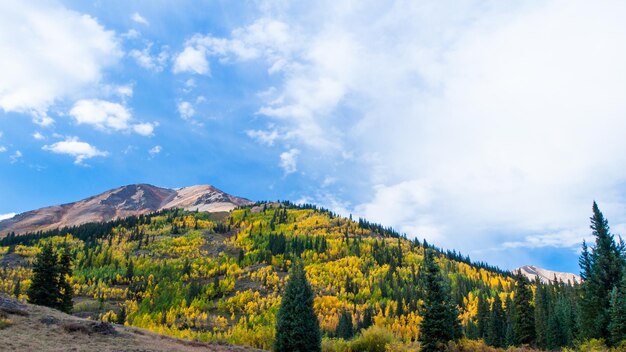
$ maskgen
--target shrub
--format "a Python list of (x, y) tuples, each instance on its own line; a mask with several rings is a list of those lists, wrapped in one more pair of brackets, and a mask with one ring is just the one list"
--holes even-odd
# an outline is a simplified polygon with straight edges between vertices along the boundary
[(393, 334), (385, 328), (377, 326), (371, 326), (370, 328), (362, 330), (361, 336), (353, 340), (350, 344), (350, 352), (384, 352), (387, 350), (387, 346), (396, 340)]

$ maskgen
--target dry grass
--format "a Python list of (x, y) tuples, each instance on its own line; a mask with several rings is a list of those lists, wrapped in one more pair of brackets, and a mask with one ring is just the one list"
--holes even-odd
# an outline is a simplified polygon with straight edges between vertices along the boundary
[[(182, 351), (250, 352), (259, 350), (236, 346), (208, 344), (192, 341), (181, 340), (160, 335), (141, 329), (113, 324), (108, 326), (101, 323), (75, 317), (44, 307), (24, 304), (22, 314), (4, 312), (5, 320), (9, 322), (4, 328), (0, 328), (0, 350), (5, 351), (129, 351), (137, 352)], [(6, 302), (6, 296), (0, 298)], [(0, 304), (0, 313), (3, 308)]]

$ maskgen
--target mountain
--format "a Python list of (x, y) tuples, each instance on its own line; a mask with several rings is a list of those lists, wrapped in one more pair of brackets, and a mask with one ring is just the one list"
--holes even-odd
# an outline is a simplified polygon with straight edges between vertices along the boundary
[(78, 225), (91, 222), (101, 222), (173, 208), (181, 208), (187, 210), (196, 210), (208, 212), (216, 212), (229, 211), (239, 206), (251, 204), (252, 202), (246, 199), (230, 195), (210, 185), (198, 185), (174, 189), (162, 188), (147, 184), (132, 184), (113, 189), (91, 197), (72, 203), (47, 207), (22, 213), (0, 222), (0, 237), (11, 232), (18, 234)]
[(538, 276), (543, 283), (548, 283), (554, 280), (555, 276), (558, 281), (562, 281), (566, 283), (568, 280), (573, 283), (575, 282), (579, 283), (583, 280), (577, 275), (572, 273), (560, 272), (553, 271), (545, 269), (530, 265), (527, 265), (513, 270), (514, 273), (520, 272), (530, 280), (534, 280)]

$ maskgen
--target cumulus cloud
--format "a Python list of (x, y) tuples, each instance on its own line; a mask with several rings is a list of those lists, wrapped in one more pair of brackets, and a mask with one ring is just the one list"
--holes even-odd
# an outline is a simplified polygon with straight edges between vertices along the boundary
[(187, 46), (183, 51), (176, 56), (174, 62), (173, 73), (191, 73), (205, 75), (209, 75), (210, 73), (209, 63), (205, 55), (205, 50), (201, 47)]
[(279, 166), (284, 170), (285, 174), (289, 174), (293, 173), (297, 171), (297, 160), (300, 153), (298, 149), (293, 148), (280, 154), (280, 159)]
[(46, 138), (41, 133), (37, 131), (38, 132), (33, 133), (33, 135), (32, 135), (35, 140), (42, 140)]
[(40, 2), (34, 3), (9, 0), (0, 2), (0, 33), (12, 33), (0, 37), (0, 46), (3, 50), (0, 59), (0, 108), (6, 112), (31, 113), (35, 122), (43, 126), (50, 126), (54, 121), (47, 113), (49, 107), (58, 100), (68, 97), (100, 81), (103, 69), (117, 61), (122, 55), (114, 32), (106, 30), (94, 17), (69, 10), (54, 2)]
[(133, 58), (140, 66), (148, 70), (156, 72), (161, 72), (164, 68), (169, 59), (169, 54), (167, 48), (163, 48), (158, 54), (152, 55), (151, 51), (152, 43), (148, 43), (144, 49), (140, 50), (134, 49), (129, 52), (129, 56)]
[(186, 120), (194, 116), (195, 114), (195, 110), (193, 106), (190, 102), (185, 101), (181, 101), (180, 103), (179, 101), (177, 108), (181, 118)]
[(7, 151), (7, 148), (4, 146), (0, 146), (0, 153), (3, 153)]
[(131, 17), (132, 20), (137, 23), (144, 25), (149, 25), (149, 22), (141, 15), (137, 12), (135, 12)]
[[(538, 246), (550, 246), (554, 239), (564, 235), (567, 246), (576, 246), (580, 228), (586, 227), (591, 201), (596, 198), (605, 212), (617, 223), (626, 222), (623, 185), (626, 177), (622, 167), (626, 161), (626, 141), (622, 135), (626, 127), (626, 64), (626, 24), (619, 15), (626, 10), (626, 4), (618, 2), (589, 3), (584, 1), (525, 3), (487, 3), (477, 0), (460, 3), (451, 8), (449, 3), (439, 2), (426, 6), (418, 2), (395, 1), (390, 3), (321, 1), (304, 12), (297, 6), (262, 11), (260, 19), (233, 31), (229, 37), (196, 36), (187, 43), (228, 64), (248, 59), (264, 62), (268, 71), (276, 75), (257, 113), (268, 118), (274, 128), (247, 134), (265, 145), (273, 130), (279, 130), (286, 147), (297, 146), (309, 164), (298, 168), (341, 168), (358, 169), (364, 177), (355, 184), (352, 172), (330, 175), (338, 178), (337, 187), (347, 186), (355, 191), (344, 196), (355, 199), (354, 211), (401, 228), (413, 235), (438, 238), (441, 244), (471, 251), (484, 245), (534, 243)], [(281, 168), (295, 170), (295, 156), (286, 152), (281, 155)], [(280, 31), (268, 30), (259, 23), (276, 23)], [(304, 153), (314, 153), (310, 159)]]
[(51, 145), (44, 145), (41, 149), (58, 154), (64, 154), (69, 155), (75, 158), (74, 163), (78, 165), (83, 164), (83, 161), (95, 157), (105, 157), (109, 155), (109, 152), (99, 150), (95, 147), (86, 142), (80, 141), (78, 137), (67, 137), (65, 140), (57, 142)]
[(100, 130), (107, 131), (133, 131), (141, 135), (147, 136), (152, 135), (154, 129), (156, 125), (153, 123), (145, 123), (131, 124), (133, 119), (131, 113), (128, 108), (121, 104), (97, 99), (83, 99), (74, 104), (69, 113), (78, 124), (84, 124), (91, 125)]

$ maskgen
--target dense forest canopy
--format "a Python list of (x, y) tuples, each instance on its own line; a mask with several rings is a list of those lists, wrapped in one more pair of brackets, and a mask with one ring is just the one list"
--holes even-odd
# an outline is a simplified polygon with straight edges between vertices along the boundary
[[(417, 346), (424, 317), (432, 303), (426, 287), (435, 287), (445, 293), (458, 319), (460, 335), (498, 347), (527, 344), (546, 349), (575, 345), (590, 339), (602, 339), (616, 347), (626, 336), (626, 324), (620, 314), (625, 311), (624, 245), (610, 234), (607, 222), (594, 204), (592, 223), (596, 244), (583, 250), (581, 261), (584, 284), (557, 282), (543, 284), (538, 280), (531, 283), (522, 277), (483, 263), (477, 263), (455, 251), (445, 251), (420, 240), (410, 240), (392, 229), (360, 219), (356, 221), (310, 205), (297, 205), (287, 202), (261, 202), (226, 213), (211, 213), (170, 210), (108, 222), (16, 236), (11, 233), (0, 241), (0, 291), (24, 299), (32, 282), (32, 262), (45, 245), (70, 255), (74, 270), (69, 280), (74, 296), (73, 314), (146, 328), (167, 335), (204, 341), (219, 341), (270, 349), (275, 335), (276, 317), (288, 273), (296, 259), (301, 260), (315, 297), (313, 305), (325, 346), (340, 345), (343, 340), (374, 328), (383, 329), (403, 346)], [(423, 270), (425, 252), (433, 252), (430, 272), (438, 274), (427, 276)], [(595, 314), (589, 308), (595, 305), (606, 308)]]

